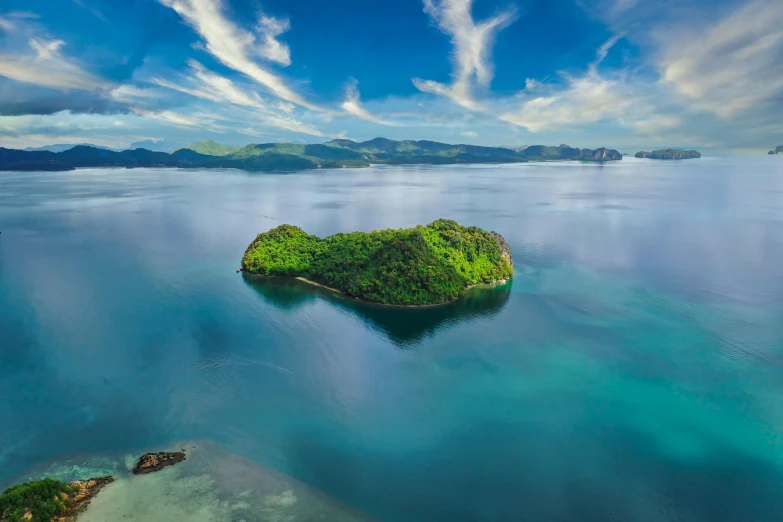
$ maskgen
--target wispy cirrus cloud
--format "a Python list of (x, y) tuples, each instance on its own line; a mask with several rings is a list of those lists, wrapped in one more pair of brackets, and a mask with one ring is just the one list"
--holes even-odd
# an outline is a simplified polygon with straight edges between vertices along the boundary
[(210, 126), (214, 129), (213, 121), (189, 115), (181, 114), (170, 110), (152, 111), (140, 108), (133, 108), (132, 111), (136, 114), (142, 117), (181, 127), (197, 127)]
[[(229, 104), (251, 109), (251, 113), (245, 112), (237, 116), (227, 118), (232, 122), (243, 125), (242, 118), (252, 120), (257, 124), (320, 137), (326, 135), (313, 124), (303, 122), (295, 116), (296, 110), (292, 103), (286, 102), (271, 103), (261, 98), (257, 93), (248, 91), (237, 85), (234, 81), (210, 71), (197, 61), (189, 59), (190, 74), (183, 74), (181, 83), (158, 77), (150, 78), (150, 83), (222, 105)], [(223, 112), (227, 115), (232, 113), (224, 107)], [(259, 132), (253, 131), (254, 135)]]
[(455, 71), (453, 84), (447, 85), (433, 81), (413, 80), (421, 91), (446, 97), (457, 104), (476, 113), (524, 128), (531, 132), (586, 125), (606, 119), (621, 118), (632, 105), (633, 93), (620, 75), (609, 79), (599, 72), (599, 66), (623, 34), (613, 36), (597, 49), (595, 60), (589, 64), (583, 76), (560, 72), (561, 83), (546, 85), (533, 79), (528, 79), (524, 90), (515, 97), (495, 97), (486, 91), (480, 100), (474, 96), (476, 88), (487, 88), (493, 76), (491, 53), (495, 33), (515, 20), (516, 10), (507, 10), (484, 22), (476, 23), (471, 14), (472, 0), (441, 0), (437, 4), (432, 0), (424, 0), (425, 10), (445, 33), (450, 35), (454, 44)]
[(275, 39), (289, 26), (275, 19), (262, 17), (260, 25), (260, 37), (230, 21), (225, 15), (221, 0), (159, 0), (162, 4), (175, 10), (203, 39), (205, 49), (226, 66), (245, 75), (266, 88), (274, 95), (282, 99), (312, 110), (323, 110), (316, 105), (310, 102), (287, 86), (283, 78), (258, 64), (254, 57), (260, 56), (282, 64), (290, 63), (290, 54), (287, 47)]
[(103, 13), (88, 3), (84, 0), (72, 0), (75, 4), (89, 12), (94, 16), (104, 22), (107, 22), (107, 20), (104, 16)]
[[(66, 44), (63, 40), (38, 37), (28, 37), (27, 42), (27, 49), (22, 48), (14, 51), (0, 53), (0, 75), (21, 82), (38, 85), (55, 89), (66, 90), (76, 89), (80, 90), (99, 91), (112, 88), (111, 83), (89, 72), (82, 66), (62, 53), (62, 49)], [(12, 30), (18, 29), (18, 25), (14, 24)]]
[(205, 67), (195, 60), (188, 60), (191, 75), (184, 75), (184, 84), (158, 77), (154, 77), (149, 80), (153, 84), (200, 98), (219, 103), (230, 103), (247, 107), (262, 108), (264, 105), (260, 97), (255, 93), (248, 93), (237, 87), (235, 83), (229, 79), (209, 71)]
[(757, 109), (774, 100), (780, 101), (783, 90), (783, 3), (778, 0), (756, 0), (737, 9), (718, 21), (699, 30), (662, 28), (653, 32), (660, 49), (657, 54), (663, 83), (671, 86), (697, 108), (711, 112), (723, 118), (729, 118), (751, 109)]
[(261, 15), (257, 28), (261, 44), (257, 47), (259, 55), (271, 61), (286, 66), (291, 65), (291, 60), (290, 49), (288, 45), (278, 40), (277, 37), (290, 30), (290, 21), (286, 18), (278, 18), (270, 16)]
[(4, 13), (0, 19), (0, 31), (3, 37), (3, 45), (0, 51), (0, 84), (3, 94), (0, 98), (0, 115), (47, 114), (67, 109), (76, 112), (102, 112), (122, 110), (122, 105), (108, 94), (119, 85), (91, 71), (89, 67), (67, 52), (70, 47), (63, 39), (52, 37), (41, 25), (35, 13), (22, 12)]
[(643, 93), (638, 85), (631, 87), (621, 73), (609, 78), (600, 73), (599, 66), (621, 35), (615, 35), (602, 45), (596, 52), (596, 59), (589, 64), (587, 72), (580, 76), (574, 76), (563, 73), (564, 85), (549, 87), (534, 81), (529, 81), (526, 89), (517, 97), (523, 102), (516, 108), (500, 113), (499, 117), (504, 121), (524, 127), (531, 132), (586, 125), (609, 119), (615, 120), (634, 117), (630, 110)]
[(479, 22), (475, 21), (472, 14), (473, 0), (424, 0), (424, 9), (441, 31), (450, 36), (454, 48), (452, 60), (454, 65), (453, 82), (449, 85), (432, 80), (414, 79), (414, 85), (421, 91), (447, 97), (467, 109), (477, 109), (477, 103), (474, 98), (476, 88), (488, 88), (494, 73), (494, 66), (491, 59), (491, 51), (497, 32), (511, 24), (516, 18), (516, 9), (508, 9), (486, 20)]
[(362, 106), (357, 81), (352, 81), (347, 87), (345, 100), (341, 105), (344, 111), (357, 118), (373, 123), (390, 126), (396, 125), (394, 123), (385, 120), (372, 113)]

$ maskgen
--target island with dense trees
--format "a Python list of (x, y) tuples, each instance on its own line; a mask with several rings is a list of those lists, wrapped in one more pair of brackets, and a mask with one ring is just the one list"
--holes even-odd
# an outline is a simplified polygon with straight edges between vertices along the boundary
[(513, 264), (510, 247), (501, 235), (474, 227), (465, 227), (452, 220), (440, 219), (425, 226), (365, 232), (340, 233), (324, 238), (308, 234), (300, 228), (292, 225), (282, 225), (259, 235), (247, 248), (242, 261), (242, 271), (253, 275), (294, 277), (329, 288), (345, 295), (376, 303), (406, 306), (436, 305), (461, 299), (470, 287), (482, 284), (499, 284), (507, 282), (513, 276)]
[(133, 150), (117, 151), (82, 145), (59, 152), (44, 150), (31, 151), (0, 148), (0, 170), (29, 171), (64, 171), (87, 167), (127, 167), (233, 168), (247, 170), (288, 171), (323, 168), (366, 167), (375, 164), (408, 165), (417, 164), (436, 164), (519, 163), (533, 161), (554, 161), (558, 160), (604, 162), (622, 160), (622, 155), (612, 148), (580, 149), (565, 145), (551, 146), (536, 145), (517, 149), (468, 145), (454, 145), (430, 141), (394, 140), (376, 138), (365, 142), (337, 139), (319, 144), (279, 143), (251, 144), (241, 148), (209, 141), (202, 142), (168, 153), (138, 148)]
[(0, 497), (0, 522), (72, 522), (89, 505), (90, 501), (104, 487), (114, 481), (113, 477), (108, 476), (86, 480), (78, 480), (68, 483), (50, 478), (46, 478), (17, 485), (5, 490)]
[(783, 154), (783, 145), (776, 147), (776, 149), (772, 150), (769, 151), (768, 154), (771, 155)]
[(654, 159), (671, 160), (692, 159), (701, 157), (701, 153), (697, 151), (693, 150), (669, 149), (664, 149), (662, 150), (654, 150), (651, 152), (640, 151), (635, 154), (635, 158), (645, 158)]

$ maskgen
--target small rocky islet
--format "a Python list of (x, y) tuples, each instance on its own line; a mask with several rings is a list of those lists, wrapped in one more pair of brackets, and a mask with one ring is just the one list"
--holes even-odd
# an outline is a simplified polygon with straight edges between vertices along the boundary
[[(95, 478), (65, 482), (49, 478), (23, 483), (6, 489), (0, 496), (0, 522), (74, 522), (87, 508), (94, 497), (106, 486), (115, 481), (113, 476)], [(186, 460), (186, 454), (182, 451), (148, 453), (141, 456), (132, 471), (134, 475), (151, 473)]]
[(281, 225), (256, 237), (244, 254), (241, 271), (251, 275), (294, 277), (322, 286), (347, 296), (379, 304), (403, 306), (425, 306), (442, 304), (458, 300), (473, 286), (485, 284), (504, 284), (513, 277), (513, 262), (510, 246), (500, 234), (475, 227), (465, 227), (452, 220), (439, 219), (427, 225), (404, 229), (392, 229), (368, 232), (340, 233), (324, 238), (308, 234), (300, 228), (292, 225)]
[(179, 452), (164, 452), (148, 453), (141, 456), (138, 462), (132, 471), (135, 475), (151, 473), (172, 465), (182, 462), (186, 459), (185, 451)]
[(662, 160), (672, 160), (693, 159), (701, 157), (701, 153), (695, 150), (667, 149), (662, 149), (660, 150), (653, 150), (652, 152), (640, 151), (635, 154), (635, 158), (659, 159)]

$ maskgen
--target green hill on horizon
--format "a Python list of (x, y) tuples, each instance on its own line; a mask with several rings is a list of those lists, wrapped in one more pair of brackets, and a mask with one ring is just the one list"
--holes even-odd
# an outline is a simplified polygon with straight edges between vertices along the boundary
[(194, 151), (200, 154), (212, 156), (224, 156), (236, 153), (242, 148), (238, 146), (218, 143), (213, 140), (208, 140), (204, 141), (200, 141), (177, 150), (181, 150), (185, 149)]
[(504, 163), (539, 161), (579, 161), (602, 162), (622, 160), (622, 155), (616, 150), (603, 147), (596, 149), (580, 149), (565, 145), (555, 146), (536, 145), (517, 150), (507, 148), (408, 140), (398, 141), (381, 137), (363, 142), (339, 139), (320, 144), (282, 143), (251, 144), (244, 147), (225, 145), (212, 141), (199, 142), (171, 153), (157, 152), (140, 148), (132, 151), (109, 151), (87, 146), (77, 146), (67, 151), (56, 153), (45, 151), (24, 151), (0, 147), (0, 170), (69, 170), (82, 167), (123, 167), (235, 168), (248, 170), (288, 171), (323, 168), (367, 167), (373, 164), (403, 165), (426, 164), (436, 165)]

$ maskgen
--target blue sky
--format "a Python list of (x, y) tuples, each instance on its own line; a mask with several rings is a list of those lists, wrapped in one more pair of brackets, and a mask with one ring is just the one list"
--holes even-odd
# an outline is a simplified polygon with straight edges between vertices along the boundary
[(680, 146), (727, 152), (760, 151), (783, 143), (783, 3), (779, 0), (509, 0), (330, 0), (4, 0), (0, 9), (0, 146), (17, 147), (86, 142), (121, 148), (142, 140), (157, 140), (172, 148), (205, 138), (238, 145), (274, 141), (322, 142), (339, 136), (360, 140), (381, 137), (495, 145), (567, 144), (584, 147), (611, 146), (625, 152), (664, 146)]

